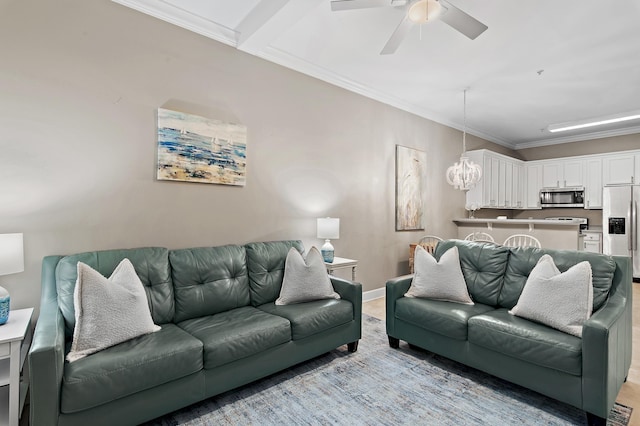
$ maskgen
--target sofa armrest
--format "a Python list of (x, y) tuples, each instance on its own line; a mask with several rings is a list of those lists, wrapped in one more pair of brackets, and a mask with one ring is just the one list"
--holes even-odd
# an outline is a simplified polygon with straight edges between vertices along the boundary
[(57, 425), (58, 421), (60, 405), (60, 392), (63, 375), (64, 363), (65, 338), (64, 321), (62, 314), (58, 307), (57, 296), (55, 289), (55, 266), (59, 257), (50, 257), (44, 259), (42, 274), (42, 294), (40, 310), (28, 356), (30, 388), (30, 425)]
[(631, 264), (629, 258), (615, 258), (618, 265), (609, 297), (605, 305), (596, 312), (592, 316), (583, 326), (582, 345), (583, 369), (583, 409), (590, 413), (606, 418), (615, 401), (620, 388), (627, 376), (631, 361), (632, 293), (632, 281)]
[(361, 321), (362, 311), (362, 285), (359, 283), (336, 277), (330, 275), (330, 279), (335, 291), (339, 294), (342, 299), (350, 301), (354, 307), (354, 319)]
[(395, 337), (395, 308), (396, 300), (404, 296), (410, 287), (413, 278), (413, 274), (398, 277), (388, 280), (386, 284), (386, 324), (387, 334), (390, 336)]

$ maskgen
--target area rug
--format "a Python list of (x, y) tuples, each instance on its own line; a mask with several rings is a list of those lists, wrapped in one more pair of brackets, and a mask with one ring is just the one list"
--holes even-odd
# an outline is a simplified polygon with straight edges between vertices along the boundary
[[(197, 425), (436, 425), (582, 425), (587, 421), (582, 411), (519, 386), (422, 350), (411, 348), (402, 341), (400, 349), (392, 349), (388, 345), (384, 321), (363, 314), (363, 336), (356, 353), (348, 353), (344, 346), (319, 357), (243, 387), (206, 400), (147, 423), (148, 426)], [(609, 425), (627, 425), (633, 409), (617, 404), (609, 417)]]

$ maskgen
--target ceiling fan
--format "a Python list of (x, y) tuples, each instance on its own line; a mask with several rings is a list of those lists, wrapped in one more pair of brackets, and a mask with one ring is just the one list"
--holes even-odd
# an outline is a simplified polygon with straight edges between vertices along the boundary
[(391, 54), (395, 52), (414, 24), (422, 24), (438, 19), (442, 21), (469, 38), (473, 40), (486, 30), (487, 26), (445, 0), (331, 0), (331, 11), (337, 11), (389, 6), (407, 8), (407, 13), (389, 39), (380, 53), (381, 55)]

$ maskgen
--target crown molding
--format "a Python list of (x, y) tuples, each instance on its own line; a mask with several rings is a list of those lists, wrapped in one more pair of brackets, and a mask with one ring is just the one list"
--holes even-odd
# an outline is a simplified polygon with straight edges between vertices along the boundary
[(238, 32), (197, 15), (161, 0), (111, 0), (111, 1), (122, 5), (196, 33), (231, 46), (236, 47), (239, 36)]
[(620, 129), (616, 129), (597, 132), (593, 132), (574, 135), (557, 138), (537, 140), (528, 142), (519, 143), (515, 144), (515, 150), (538, 147), (560, 144), (605, 138), (640, 133), (640, 126), (633, 126)]

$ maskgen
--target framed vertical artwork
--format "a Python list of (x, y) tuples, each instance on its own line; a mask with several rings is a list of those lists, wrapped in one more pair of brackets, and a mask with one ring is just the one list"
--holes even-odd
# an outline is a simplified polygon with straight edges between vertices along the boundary
[(425, 186), (426, 168), (426, 152), (398, 145), (396, 145), (396, 231), (424, 230), (423, 215), (424, 211), (423, 196)]
[(247, 130), (245, 126), (221, 121), (190, 114), (159, 108), (158, 113), (158, 127), (157, 131), (158, 149), (157, 180), (163, 180), (244, 186), (246, 181), (246, 158)]

